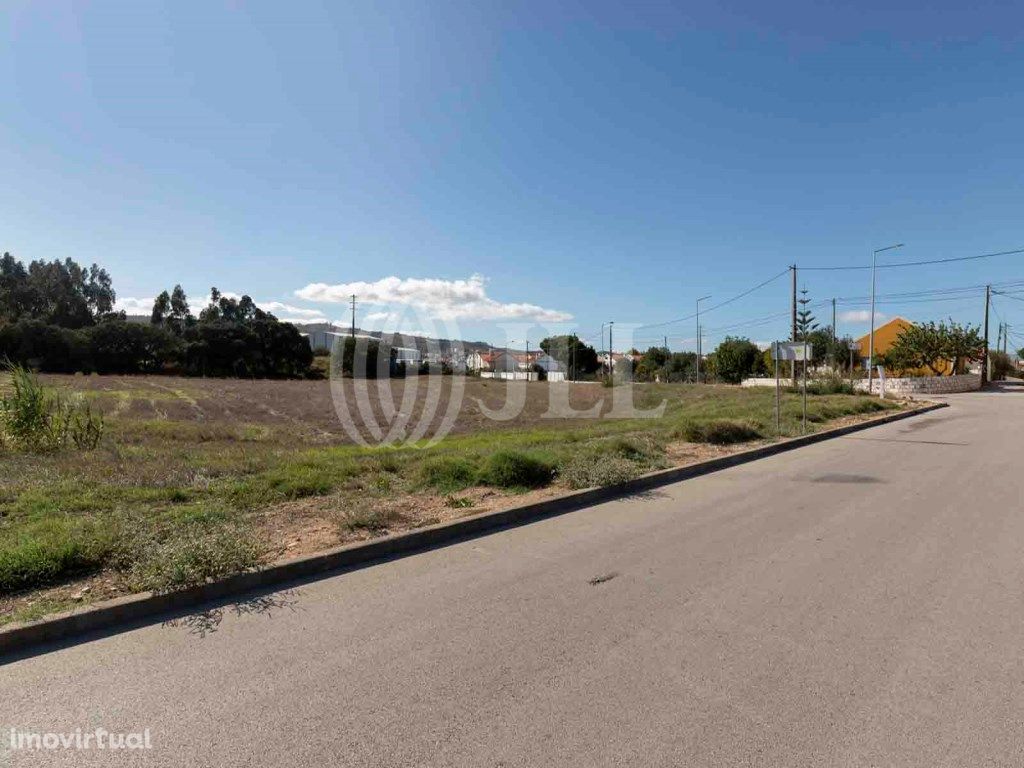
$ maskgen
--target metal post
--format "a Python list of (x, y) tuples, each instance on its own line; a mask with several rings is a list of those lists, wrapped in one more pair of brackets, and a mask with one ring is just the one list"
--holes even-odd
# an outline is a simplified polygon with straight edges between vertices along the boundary
[(805, 341), (803, 349), (803, 382), (802, 409), (803, 413), (802, 418), (802, 434), (806, 434), (807, 408), (807, 382), (806, 378), (807, 372), (807, 346)]
[(696, 375), (695, 380), (698, 385), (700, 382), (700, 370), (701, 348), (701, 331), (699, 322), (697, 328)]
[(851, 346), (849, 349), (849, 370), (850, 384), (851, 390), (853, 390), (854, 384), (854, 351)]
[(904, 244), (901, 243), (874, 250), (872, 256), (871, 285), (870, 318), (869, 344), (868, 367), (868, 393), (872, 391), (872, 383), (874, 363), (873, 355), (874, 351), (874, 345), (873, 340), (874, 336), (875, 314), (876, 274), (877, 262), (877, 254), (881, 252), (903, 247)]
[[(791, 298), (791, 314), (792, 320), (791, 341), (798, 341), (797, 299), (797, 265), (794, 264), (790, 267), (792, 275)], [(795, 359), (791, 361), (791, 370), (793, 385), (796, 386), (797, 380), (797, 372), (796, 363)]]
[(775, 368), (776, 400), (775, 404), (776, 408), (776, 422), (777, 434), (781, 436), (781, 395), (779, 371), (779, 364), (778, 357), (779, 351), (778, 346), (779, 342), (776, 340), (773, 344), (773, 352)]
[(872, 261), (871, 284), (870, 313), (869, 347), (868, 364), (868, 392), (872, 392), (873, 364), (874, 342), (873, 344), (874, 334), (875, 312), (876, 271), (877, 251), (874, 251)]

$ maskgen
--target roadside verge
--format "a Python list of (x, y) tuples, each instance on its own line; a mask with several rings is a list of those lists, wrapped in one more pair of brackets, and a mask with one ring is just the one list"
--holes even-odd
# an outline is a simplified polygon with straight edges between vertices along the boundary
[(142, 593), (99, 603), (32, 622), (0, 629), (0, 664), (6, 654), (22, 652), (38, 644), (65, 640), (91, 632), (118, 630), (164, 614), (179, 612), (205, 603), (224, 600), (233, 596), (299, 581), (325, 577), (336, 572), (422, 551), (497, 530), (565, 513), (771, 456), (858, 431), (947, 407), (945, 403), (936, 403), (889, 414), (878, 418), (777, 442), (690, 465), (651, 472), (621, 484), (573, 492), (539, 502), (477, 515), (355, 544), (347, 545), (183, 590), (166, 593)]

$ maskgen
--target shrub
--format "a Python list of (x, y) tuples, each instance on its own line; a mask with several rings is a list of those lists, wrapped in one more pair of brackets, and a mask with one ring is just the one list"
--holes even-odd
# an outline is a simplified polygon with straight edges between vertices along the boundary
[(350, 532), (358, 530), (363, 530), (373, 533), (378, 533), (387, 529), (389, 525), (401, 519), (401, 514), (395, 510), (360, 509), (347, 512), (342, 522), (342, 528), (346, 531)]
[(9, 364), (5, 367), (10, 375), (12, 390), (11, 394), (0, 397), (0, 445), (7, 444), (19, 449), (39, 452), (60, 450), (70, 445), (81, 450), (90, 450), (96, 447), (102, 437), (104, 424), (101, 414), (93, 413), (88, 403), (80, 399), (72, 399), (44, 388), (35, 376), (21, 366)]
[(580, 454), (573, 457), (560, 468), (559, 475), (572, 489), (579, 489), (619, 484), (639, 476), (644, 469), (638, 464), (622, 456), (613, 454), (595, 455)]
[(816, 395), (847, 394), (857, 394), (849, 381), (840, 375), (833, 373), (829, 373), (807, 383), (807, 394)]
[(445, 493), (449, 493), (467, 488), (475, 483), (477, 476), (477, 468), (472, 462), (465, 458), (451, 457), (440, 457), (425, 461), (420, 470), (420, 477), (422, 484)]
[(757, 439), (762, 437), (760, 428), (753, 423), (739, 420), (721, 419), (709, 421), (688, 423), (681, 428), (680, 434), (686, 441), (696, 443), (710, 443), (720, 445), (733, 444)]
[(480, 483), (503, 488), (530, 488), (544, 486), (552, 481), (554, 474), (554, 467), (548, 462), (521, 452), (505, 450), (497, 452), (489, 456), (479, 476)]
[(989, 355), (991, 362), (991, 379), (994, 381), (1004, 380), (1008, 375), (1017, 375), (1016, 367), (1013, 361), (1008, 354), (995, 350), (990, 350)]

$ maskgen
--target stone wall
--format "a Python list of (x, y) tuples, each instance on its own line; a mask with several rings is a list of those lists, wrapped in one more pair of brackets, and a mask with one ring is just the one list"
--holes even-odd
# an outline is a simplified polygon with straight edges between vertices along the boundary
[[(895, 394), (949, 394), (979, 390), (981, 383), (980, 374), (965, 374), (956, 376), (902, 377), (887, 377), (885, 381), (885, 392)], [(746, 378), (741, 384), (745, 387), (775, 387), (775, 378)], [(867, 391), (867, 379), (856, 379), (853, 386), (860, 391)], [(787, 376), (780, 380), (783, 387), (792, 386), (792, 381)], [(879, 393), (879, 382), (876, 377), (872, 383), (872, 392)]]
[[(964, 374), (955, 376), (901, 377), (893, 378), (885, 377), (885, 392), (895, 394), (952, 394), (979, 390), (981, 386), (981, 374)], [(855, 381), (855, 388), (867, 392), (867, 379)], [(872, 382), (872, 392), (876, 393), (880, 391), (879, 379), (875, 378)]]

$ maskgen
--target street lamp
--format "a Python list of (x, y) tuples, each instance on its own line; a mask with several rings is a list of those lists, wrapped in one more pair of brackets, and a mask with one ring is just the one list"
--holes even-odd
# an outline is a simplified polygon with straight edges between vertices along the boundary
[(696, 374), (696, 382), (700, 384), (700, 369), (701, 347), (701, 329), (699, 316), (700, 306), (700, 302), (710, 298), (710, 295), (699, 297), (696, 301), (697, 336)]
[(872, 390), (873, 366), (874, 340), (875, 312), (876, 270), (877, 256), (879, 253), (904, 247), (904, 243), (900, 243), (873, 250), (871, 281), (870, 319), (869, 342), (868, 369), (868, 378), (867, 390), (870, 394)]

